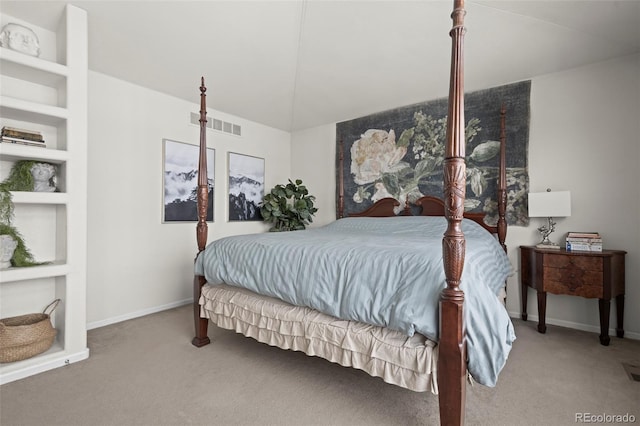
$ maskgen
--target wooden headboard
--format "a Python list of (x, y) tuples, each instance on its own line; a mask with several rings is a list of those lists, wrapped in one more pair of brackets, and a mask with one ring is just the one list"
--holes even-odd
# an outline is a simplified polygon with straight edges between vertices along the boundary
[[(395, 209), (401, 205), (396, 199), (388, 197), (379, 200), (364, 211), (350, 214), (349, 217), (391, 217), (398, 216)], [(437, 197), (429, 196), (423, 196), (411, 204), (420, 208), (419, 216), (445, 216), (445, 206), (443, 201)], [(463, 217), (474, 221), (493, 234), (499, 234), (499, 227), (489, 225), (484, 221), (485, 213), (465, 212)], [(408, 216), (412, 215), (410, 204), (407, 200), (404, 208), (399, 215)], [(503, 241), (500, 243), (504, 246)]]

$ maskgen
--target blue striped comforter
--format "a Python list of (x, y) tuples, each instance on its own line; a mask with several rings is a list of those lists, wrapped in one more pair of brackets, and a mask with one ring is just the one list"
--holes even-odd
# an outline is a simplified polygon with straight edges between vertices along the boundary
[[(256, 234), (228, 237), (212, 242), (197, 258), (195, 269), (196, 275), (204, 275), (208, 283), (225, 283), (246, 288), (257, 293), (278, 298), (294, 305), (305, 306), (339, 318), (359, 321), (398, 330), (410, 336), (416, 331), (433, 340), (438, 340), (438, 305), (440, 293), (445, 286), (441, 244), (446, 225), (446, 218), (416, 216), (384, 218), (344, 218), (323, 227), (301, 231)], [(462, 227), (466, 240), (466, 254), (461, 286), (465, 294), (465, 319), (469, 371), (476, 381), (487, 386), (494, 386), (515, 338), (513, 326), (505, 309), (497, 296), (512, 268), (504, 252), (494, 237), (476, 223), (465, 219)]]

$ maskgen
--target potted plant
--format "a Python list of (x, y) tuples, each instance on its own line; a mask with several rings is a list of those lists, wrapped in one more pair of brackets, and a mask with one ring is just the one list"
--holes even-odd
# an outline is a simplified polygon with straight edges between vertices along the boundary
[(315, 196), (309, 195), (308, 189), (303, 184), (302, 180), (298, 179), (294, 182), (290, 179), (286, 185), (278, 184), (269, 193), (265, 195), (260, 206), (260, 211), (264, 221), (273, 224), (269, 231), (273, 232), (299, 230), (305, 229), (307, 225), (313, 221), (312, 218), (318, 209), (314, 207)]

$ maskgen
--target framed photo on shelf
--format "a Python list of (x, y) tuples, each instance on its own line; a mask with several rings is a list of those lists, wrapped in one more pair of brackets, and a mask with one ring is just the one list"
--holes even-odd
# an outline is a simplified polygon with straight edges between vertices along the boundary
[[(164, 160), (163, 181), (163, 223), (188, 222), (197, 222), (197, 200), (198, 168), (199, 146), (167, 139), (163, 139), (163, 156)], [(207, 178), (209, 189), (207, 221), (213, 222), (214, 179), (215, 173), (215, 149), (207, 148)]]
[(228, 179), (229, 221), (263, 221), (259, 206), (263, 199), (264, 193), (265, 159), (261, 158), (237, 153), (229, 152), (228, 163)]

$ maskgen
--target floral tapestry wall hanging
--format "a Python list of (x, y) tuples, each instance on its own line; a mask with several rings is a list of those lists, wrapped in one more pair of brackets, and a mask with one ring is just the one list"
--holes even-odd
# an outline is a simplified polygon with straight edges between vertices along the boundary
[[(411, 202), (425, 195), (442, 198), (442, 176), (446, 131), (448, 100), (444, 98), (379, 113), (336, 124), (337, 158), (341, 149), (344, 157), (341, 170), (337, 159), (337, 177), (344, 176), (344, 214), (362, 211), (381, 198), (392, 197), (400, 202), (398, 213), (404, 208), (407, 199)], [(504, 104), (506, 109), (507, 213), (507, 222), (512, 225), (526, 226), (528, 222), (526, 199), (528, 188), (527, 158), (530, 110), (530, 81), (517, 83), (465, 94), (465, 127), (467, 182), (465, 211), (486, 213), (485, 222), (495, 224), (497, 220), (497, 186), (500, 138), (500, 108)]]

